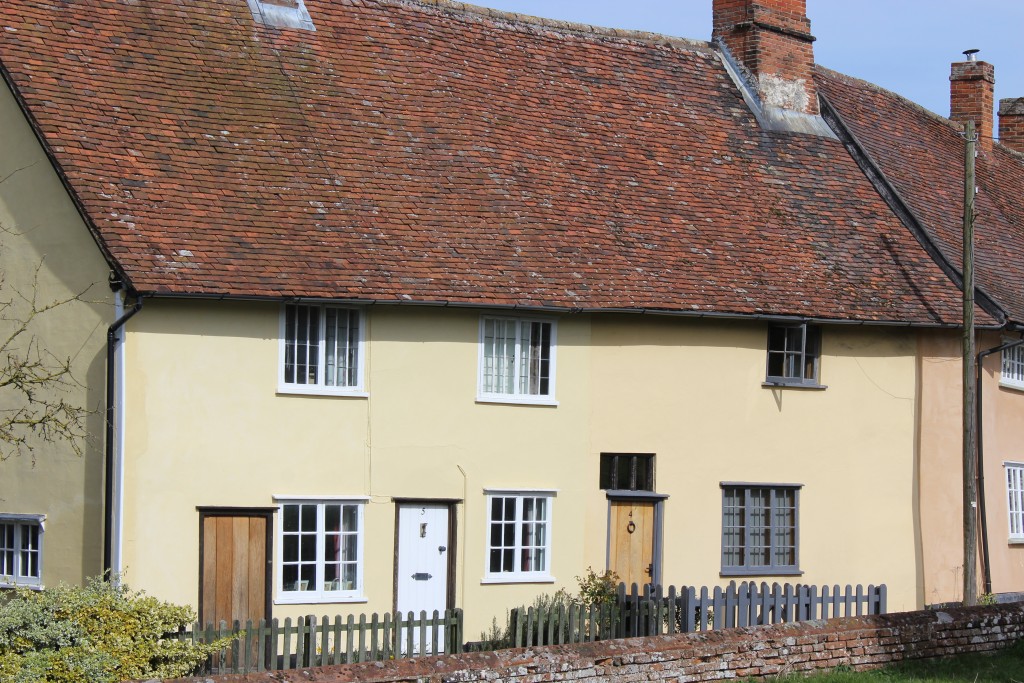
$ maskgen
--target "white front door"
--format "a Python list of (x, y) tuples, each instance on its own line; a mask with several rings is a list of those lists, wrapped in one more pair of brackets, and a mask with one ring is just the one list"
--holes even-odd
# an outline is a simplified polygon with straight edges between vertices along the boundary
[[(397, 610), (406, 618), (411, 610), (418, 620), (421, 611), (425, 611), (429, 619), (435, 609), (442, 615), (447, 606), (448, 578), (449, 510), (445, 504), (409, 503), (399, 505), (398, 518), (397, 565)], [(416, 629), (416, 650), (421, 651), (418, 641), (418, 629)], [(427, 643), (426, 651), (433, 651), (432, 643)]]

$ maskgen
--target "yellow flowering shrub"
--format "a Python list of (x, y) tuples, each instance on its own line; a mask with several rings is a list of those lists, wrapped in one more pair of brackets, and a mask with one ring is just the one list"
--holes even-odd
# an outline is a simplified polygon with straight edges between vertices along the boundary
[(82, 587), (64, 585), (40, 591), (19, 590), (5, 600), (0, 596), (0, 681), (15, 683), (53, 682), (58, 683), (113, 683), (138, 678), (185, 676), (192, 672), (212, 653), (227, 645), (230, 639), (209, 644), (182, 642), (166, 637), (195, 620), (190, 608), (171, 604), (132, 590), (126, 585), (94, 578)]

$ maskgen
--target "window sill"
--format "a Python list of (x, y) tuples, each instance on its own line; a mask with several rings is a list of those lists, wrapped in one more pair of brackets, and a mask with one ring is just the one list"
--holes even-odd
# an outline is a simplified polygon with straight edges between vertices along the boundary
[(481, 579), (481, 585), (494, 584), (513, 584), (536, 583), (554, 583), (557, 579), (547, 574), (538, 574), (534, 575), (520, 574), (506, 577), (502, 576), (485, 577)]
[(0, 582), (0, 589), (26, 589), (34, 591), (42, 591), (46, 588), (42, 585), (38, 584), (10, 583), (6, 582)]
[(309, 604), (316, 604), (367, 603), (369, 599), (364, 596), (300, 596), (282, 595), (278, 594), (273, 604), (282, 605)]
[(736, 568), (722, 569), (720, 572), (720, 577), (764, 577), (787, 576), (802, 576), (804, 572), (798, 569), (785, 569), (781, 568), (775, 569), (768, 567), (760, 567), (756, 568)]
[(1008, 540), (1008, 545), (1015, 546), (1015, 545), (1024, 546), (1024, 537), (1010, 537)]
[(321, 396), (343, 398), (369, 398), (369, 393), (359, 389), (333, 389), (318, 387), (305, 387), (289, 385), (279, 385), (276, 393), (279, 395), (292, 395)]
[(554, 407), (560, 405), (556, 399), (545, 397), (530, 397), (506, 396), (478, 395), (476, 399), (476, 403), (491, 404), (524, 405), (545, 406)]
[(1003, 388), (1020, 392), (1024, 392), (1024, 383), (1018, 383), (1013, 381), (1003, 380), (1002, 378), (999, 382), (999, 386)]
[(824, 390), (829, 387), (826, 385), (807, 383), (790, 382), (767, 380), (762, 383), (761, 387), (768, 388), (801, 389), (808, 390)]

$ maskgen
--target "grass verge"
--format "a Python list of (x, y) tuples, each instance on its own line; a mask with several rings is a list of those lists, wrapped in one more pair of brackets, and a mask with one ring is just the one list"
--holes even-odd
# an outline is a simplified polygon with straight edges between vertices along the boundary
[(1019, 641), (1011, 647), (994, 654), (968, 654), (940, 660), (923, 660), (908, 662), (878, 670), (863, 672), (840, 670), (808, 676), (786, 676), (768, 680), (783, 681), (790, 683), (806, 682), (817, 683), (1003, 683), (1024, 683), (1024, 641)]

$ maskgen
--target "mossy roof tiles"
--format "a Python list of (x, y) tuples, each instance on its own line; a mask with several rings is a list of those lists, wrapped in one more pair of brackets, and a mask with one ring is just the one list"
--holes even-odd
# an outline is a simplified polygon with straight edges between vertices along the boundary
[[(792, 315), (841, 320), (950, 325), (960, 318), (959, 290), (891, 211), (840, 143), (814, 136), (766, 132), (760, 129), (714, 49), (704, 43), (530, 21), (442, 2), (423, 4), (398, 0), (306, 0), (317, 31), (271, 29), (255, 23), (245, 0), (6, 0), (0, 7), (0, 62), (105, 247), (139, 293), (303, 297), (582, 309), (646, 309), (692, 313)], [(864, 118), (854, 86), (837, 76), (822, 75), (847, 119)], [(920, 209), (925, 221), (941, 218), (935, 239), (946, 240), (945, 213)], [(1005, 189), (1020, 192), (1020, 172)], [(953, 192), (936, 180), (935, 192)]]

